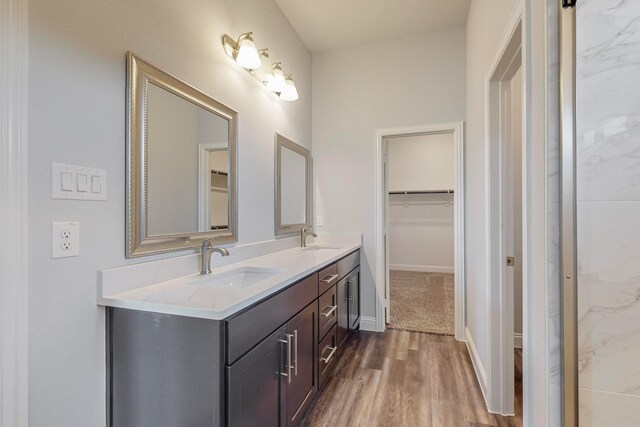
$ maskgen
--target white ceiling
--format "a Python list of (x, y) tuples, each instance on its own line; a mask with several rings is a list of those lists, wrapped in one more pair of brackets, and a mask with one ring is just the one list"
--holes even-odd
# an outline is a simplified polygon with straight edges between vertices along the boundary
[(275, 0), (312, 53), (334, 49), (345, 46), (394, 38), (440, 28), (465, 25), (471, 0)]

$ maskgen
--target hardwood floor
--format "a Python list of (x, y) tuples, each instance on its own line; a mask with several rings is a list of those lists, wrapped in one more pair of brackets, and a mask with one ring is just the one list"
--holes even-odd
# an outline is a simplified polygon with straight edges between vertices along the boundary
[(465, 345), (451, 337), (396, 330), (388, 330), (383, 333), (359, 332), (346, 348), (334, 375), (329, 381), (305, 423), (306, 427), (379, 426), (399, 427), (430, 426), (462, 427), (507, 426), (522, 426), (522, 403), (521, 364), (518, 360), (519, 350), (516, 351), (516, 417), (497, 416), (488, 412)]

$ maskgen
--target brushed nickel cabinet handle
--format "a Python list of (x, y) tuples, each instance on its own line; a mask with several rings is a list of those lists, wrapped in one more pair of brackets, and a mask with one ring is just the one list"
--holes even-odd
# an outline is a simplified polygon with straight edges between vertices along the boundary
[(326, 308), (331, 308), (328, 311), (324, 312), (321, 313), (322, 316), (327, 318), (332, 317), (333, 314), (336, 310), (338, 306), (336, 305), (332, 305), (334, 306), (329, 306)]
[(352, 291), (351, 286), (353, 282), (353, 279), (351, 278), (350, 277), (347, 281), (347, 296), (345, 299), (350, 302), (354, 302), (353, 292)]
[(286, 334), (286, 340), (278, 340), (285, 344), (287, 348), (287, 357), (285, 369), (287, 373), (281, 372), (280, 374), (285, 377), (287, 377), (287, 381), (290, 385), (291, 381), (292, 358), (291, 346), (292, 347), (291, 339), (294, 336), (290, 334)]
[(297, 370), (298, 364), (298, 331), (294, 329), (294, 373), (296, 377), (298, 374), (298, 368)]
[(337, 345), (336, 347), (328, 347), (325, 349), (331, 349), (331, 351), (327, 357), (325, 358), (321, 358), (320, 360), (326, 364), (328, 365), (333, 357), (337, 349)]
[(336, 280), (339, 276), (338, 274), (334, 274), (332, 275), (326, 276), (322, 279), (319, 281), (325, 283), (330, 284)]

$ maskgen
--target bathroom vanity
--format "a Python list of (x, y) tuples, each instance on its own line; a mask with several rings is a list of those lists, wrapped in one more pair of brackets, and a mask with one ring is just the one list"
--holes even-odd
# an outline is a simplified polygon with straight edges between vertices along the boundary
[[(274, 142), (274, 240), (237, 246), (238, 234), (237, 165), (237, 112), (131, 53), (127, 54), (127, 90), (128, 96), (126, 258), (135, 258), (201, 248), (201, 254), (192, 254), (104, 270), (99, 273), (98, 304), (106, 307), (107, 371), (107, 425), (121, 427), (295, 426), (300, 424), (329, 378), (346, 343), (360, 323), (360, 234), (318, 238), (311, 228), (312, 159), (310, 150), (277, 133)], [(215, 268), (210, 268), (210, 257), (215, 251), (226, 258), (214, 257)], [(314, 237), (314, 245), (307, 247), (307, 237)]]
[[(360, 243), (340, 247), (316, 246), (289, 249), (228, 266), (221, 272), (201, 277), (195, 275), (117, 294), (102, 299), (101, 303), (107, 306), (108, 390), (109, 426), (297, 426), (302, 421), (329, 378), (351, 333), (360, 327)], [(193, 297), (183, 297), (189, 292), (197, 292), (198, 304)], [(244, 288), (233, 291), (222, 287), (228, 286)]]

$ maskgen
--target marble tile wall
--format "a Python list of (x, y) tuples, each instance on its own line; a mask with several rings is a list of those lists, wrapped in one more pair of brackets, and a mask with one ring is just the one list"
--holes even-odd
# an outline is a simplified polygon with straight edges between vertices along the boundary
[(613, 425), (621, 427), (640, 425), (640, 81), (640, 2), (636, 0), (582, 0), (577, 7), (577, 125), (578, 247), (578, 279), (580, 427)]

